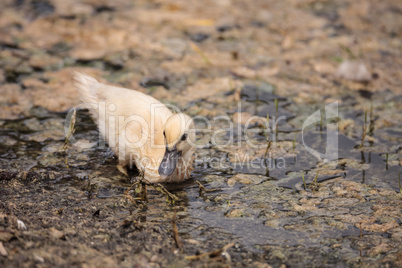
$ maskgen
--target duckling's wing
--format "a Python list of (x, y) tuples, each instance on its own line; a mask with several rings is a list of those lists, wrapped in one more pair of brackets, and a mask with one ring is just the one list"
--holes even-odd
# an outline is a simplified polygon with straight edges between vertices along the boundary
[[(81, 97), (81, 100), (87, 108), (99, 110), (99, 104), (103, 103), (108, 104), (107, 111), (105, 112), (116, 115), (128, 117), (134, 115), (141, 115), (145, 118), (149, 117), (150, 114), (155, 113), (162, 121), (166, 121), (172, 114), (170, 110), (163, 104), (154, 98), (138, 91), (107, 85), (100, 83), (92, 77), (82, 73), (74, 72), (73, 75), (75, 85), (79, 92)], [(103, 115), (99, 114), (95, 117), (98, 118)]]
[[(124, 100), (125, 104), (130, 103), (134, 100), (134, 104), (137, 102), (141, 102), (149, 104), (161, 104), (158, 100), (148, 95), (142, 93), (138, 91), (124, 88), (107, 85), (99, 82), (94, 78), (88, 75), (74, 71), (73, 75), (74, 83), (81, 96), (81, 101), (85, 103), (97, 103), (101, 101), (105, 101), (111, 103), (115, 102), (119, 103), (119, 101)], [(169, 112), (169, 110), (165, 107)]]

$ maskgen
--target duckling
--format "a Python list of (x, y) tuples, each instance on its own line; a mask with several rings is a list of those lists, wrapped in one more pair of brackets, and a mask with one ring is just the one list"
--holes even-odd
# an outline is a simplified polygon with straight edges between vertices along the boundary
[(167, 182), (181, 182), (189, 178), (193, 168), (195, 145), (195, 130), (193, 121), (189, 116), (183, 113), (173, 114), (163, 103), (148, 95), (134, 90), (102, 84), (92, 77), (82, 73), (74, 72), (73, 77), (75, 86), (79, 93), (85, 108), (89, 109), (92, 117), (97, 122), (100, 133), (118, 158), (119, 163), (118, 168), (125, 175), (129, 169), (136, 168), (144, 173), (144, 178), (152, 183)]

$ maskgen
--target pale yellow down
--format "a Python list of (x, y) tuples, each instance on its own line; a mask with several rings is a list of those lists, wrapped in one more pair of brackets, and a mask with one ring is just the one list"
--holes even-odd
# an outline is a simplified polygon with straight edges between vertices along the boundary
[[(173, 114), (166, 106), (154, 98), (150, 96), (134, 90), (102, 84), (92, 77), (75, 71), (73, 75), (76, 88), (80, 94), (84, 107), (89, 109), (92, 116), (97, 123), (101, 134), (118, 157), (119, 165), (125, 168), (130, 168), (130, 164), (145, 172), (145, 178), (151, 182), (179, 182), (189, 178), (190, 174), (193, 169), (195, 132), (193, 123), (190, 117), (182, 113)], [(174, 172), (166, 178), (161, 178), (158, 172), (159, 167), (164, 155), (166, 146), (164, 132), (170, 149), (174, 146), (182, 153)], [(181, 136), (187, 132), (187, 139), (181, 142)]]

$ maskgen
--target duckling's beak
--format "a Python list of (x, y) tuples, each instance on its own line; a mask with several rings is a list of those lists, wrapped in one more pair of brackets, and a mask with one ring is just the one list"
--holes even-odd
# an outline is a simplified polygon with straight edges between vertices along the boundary
[(159, 168), (159, 173), (162, 178), (165, 178), (171, 175), (174, 171), (176, 167), (178, 160), (181, 155), (181, 151), (176, 150), (178, 149), (174, 145), (173, 149), (169, 150), (169, 148), (167, 147), (162, 161)]

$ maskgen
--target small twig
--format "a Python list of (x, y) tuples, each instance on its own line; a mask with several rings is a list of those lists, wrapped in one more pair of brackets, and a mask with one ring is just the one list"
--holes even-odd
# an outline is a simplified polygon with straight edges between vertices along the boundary
[[(143, 169), (140, 173), (140, 174), (132, 184), (125, 192), (123, 196), (124, 197), (128, 199), (133, 203), (137, 200), (148, 201), (147, 192), (147, 186), (151, 186), (152, 187), (156, 190), (166, 195), (170, 200), (173, 206), (174, 202), (180, 200), (177, 196), (171, 193), (162, 185), (158, 183), (152, 183), (145, 179), (145, 173)], [(139, 197), (132, 197), (129, 193), (135, 186), (135, 194), (141, 196)]]
[(90, 199), (91, 199), (95, 189), (96, 188), (94, 184), (91, 184), (90, 178), (88, 177), (87, 189), (87, 198)]
[(198, 181), (195, 182), (198, 184), (199, 188), (199, 195), (203, 194), (202, 193), (202, 191), (207, 192), (207, 189)]
[(389, 155), (390, 154), (386, 153), (386, 170), (388, 170), (388, 165)]
[(312, 191), (318, 190), (319, 186), (318, 185), (318, 180), (319, 172), (318, 169), (315, 177), (312, 182), (309, 186)]
[[(170, 199), (172, 204), (176, 201), (180, 200), (177, 196), (171, 193), (162, 185), (158, 183), (152, 183), (148, 181), (144, 178), (144, 172), (142, 171), (137, 181), (135, 181), (125, 192), (123, 196), (132, 201), (137, 200), (139, 200), (148, 201), (147, 194), (147, 186), (151, 186), (152, 187), (156, 190), (166, 195)], [(129, 191), (135, 186), (136, 186), (136, 193), (140, 195), (140, 198), (134, 198), (129, 195)]]
[[(139, 180), (134, 181), (130, 187), (125, 191), (124, 196), (126, 198), (132, 202), (133, 203), (137, 202), (135, 201), (137, 200), (148, 201), (147, 196), (147, 191), (146, 186), (143, 182), (144, 176), (144, 171), (143, 169), (140, 173)], [(135, 197), (135, 198), (130, 195), (129, 192), (135, 185), (135, 193), (140, 195), (140, 197)]]
[(136, 203), (137, 200), (143, 200), (140, 198), (135, 198), (129, 195), (125, 195), (124, 197), (128, 199), (131, 203)]
[[(266, 167), (266, 175), (269, 176), (269, 168), (267, 162), (267, 157), (269, 150), (271, 146), (271, 140), (269, 138), (269, 113), (267, 113), (267, 118), (266, 116), (267, 124), (267, 136), (266, 134), (267, 145), (266, 150), (264, 155), (264, 159)], [(276, 121), (276, 118), (275, 119)]]
[(277, 126), (278, 122), (278, 100), (276, 97), (274, 101), (275, 103), (275, 142), (278, 142), (278, 124)]
[(175, 195), (169, 192), (164, 186), (159, 183), (157, 183), (153, 184), (145, 180), (146, 181), (146, 185), (152, 186), (154, 189), (167, 195), (168, 199), (169, 197), (172, 205), (173, 205), (175, 201), (179, 201), (180, 199)]
[(61, 149), (64, 151), (66, 150), (70, 139), (74, 133), (75, 132), (76, 114), (76, 110), (77, 109), (73, 108), (73, 114), (72, 114), (70, 122), (69, 127), (65, 140), (64, 144)]
[(62, 152), (66, 155), (65, 156), (64, 162), (67, 168), (69, 168), (68, 163), (68, 161), (66, 152), (69, 142), (70, 138), (71, 138), (75, 131), (76, 115), (76, 110), (77, 109), (73, 108), (73, 114), (72, 114), (70, 122), (69, 127), (64, 143), (57, 151), (53, 152), (48, 151), (41, 156), (40, 157), (44, 159), (48, 157), (51, 154), (57, 152)]
[(364, 141), (367, 134), (367, 110), (365, 110), (364, 119), (364, 123), (362, 127), (362, 139), (360, 147), (361, 149), (364, 145)]
[(315, 183), (316, 185), (318, 177), (319, 173), (319, 171), (317, 171), (316, 175), (313, 181), (313, 183)]
[(174, 214), (172, 220), (172, 225), (173, 237), (177, 247), (178, 248), (180, 249), (180, 252), (183, 252), (183, 244), (179, 236), (178, 230), (176, 222), (176, 215), (177, 213), (175, 209)]
[[(66, 152), (69, 142), (75, 131), (76, 115), (76, 110), (77, 109), (73, 108), (73, 113), (71, 117), (68, 131), (66, 135), (64, 144), (60, 147), (59, 151), (62, 151), (65, 155), (64, 162), (67, 168), (69, 168), (68, 161), (67, 153)], [(47, 155), (44, 156), (47, 157)]]
[(304, 175), (304, 170), (303, 172), (301, 172), (302, 179), (303, 181), (305, 191), (307, 188)]
[(201, 57), (204, 61), (206, 63), (210, 65), (211, 63), (211, 61), (209, 59), (196, 44), (192, 42), (190, 42), (190, 45), (195, 52), (201, 56)]
[(138, 198), (138, 197), (135, 198), (130, 195), (129, 192), (137, 183), (138, 185), (138, 182), (134, 182), (125, 192), (123, 196), (124, 197), (130, 201), (130, 202), (135, 203), (137, 199), (138, 200), (142, 200), (142, 198)]
[(219, 190), (217, 189), (208, 189), (204, 187), (206, 186), (204, 186), (198, 181), (195, 182), (199, 185), (200, 196), (201, 195), (203, 190), (205, 193), (208, 192), (214, 192)]
[(340, 45), (340, 47), (345, 53), (346, 51), (346, 53), (352, 60), (356, 60), (357, 58), (351, 50), (347, 47), (343, 45)]
[(368, 134), (369, 136), (373, 136), (374, 130), (374, 123), (373, 108), (373, 103), (371, 103), (370, 114), (369, 129)]
[(199, 254), (201, 255), (186, 256), (185, 259), (188, 260), (197, 260), (205, 257), (214, 258), (219, 256), (223, 253), (227, 251), (227, 250), (235, 245), (235, 243), (233, 242), (231, 243), (226, 245), (222, 248), (218, 249), (205, 253)]
[(270, 139), (268, 142), (267, 140), (267, 145), (264, 157), (265, 160), (267, 158), (268, 152), (271, 146), (272, 141), (271, 143)]
[(135, 182), (125, 191), (124, 195), (128, 195), (129, 193), (129, 192), (137, 182)]
[(324, 117), (325, 116), (324, 113), (325, 109), (321, 109), (320, 114), (321, 118), (320, 119), (320, 131), (323, 131)]
[(271, 141), (267, 141), (267, 145), (264, 157), (265, 160), (267, 158), (268, 152), (271, 146)]
[(147, 202), (148, 202), (147, 191), (147, 186), (146, 184), (142, 182), (142, 190), (143, 188), (141, 199)]
[(146, 170), (142, 169), (139, 174), (140, 180), (139, 180), (141, 184), (141, 196), (142, 200), (146, 201), (147, 202), (148, 202), (147, 191), (147, 186), (145, 182), (146, 181), (145, 178), (145, 171)]

